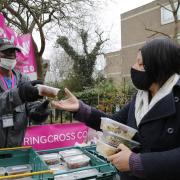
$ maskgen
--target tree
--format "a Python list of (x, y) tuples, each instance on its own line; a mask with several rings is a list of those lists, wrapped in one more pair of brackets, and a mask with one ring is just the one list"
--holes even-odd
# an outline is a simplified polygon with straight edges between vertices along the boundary
[[(178, 13), (180, 5), (180, 0), (175, 1), (173, 0), (168, 0), (169, 4), (170, 4), (170, 8), (168, 8), (160, 3), (158, 2), (157, 4), (162, 8), (163, 8), (172, 13), (174, 20), (174, 31), (173, 36), (172, 38), (178, 42), (178, 32), (180, 32), (179, 29), (180, 31), (178, 24), (179, 19), (178, 18)], [(167, 34), (158, 30), (152, 29), (148, 27), (145, 27), (145, 30), (153, 32), (153, 33), (150, 37), (154, 36), (158, 34), (161, 34), (170, 38), (171, 38), (170, 35)]]
[(73, 73), (74, 79), (76, 79), (80, 85), (80, 87), (84, 89), (87, 87), (91, 87), (93, 84), (93, 80), (92, 76), (96, 60), (97, 56), (101, 54), (101, 51), (100, 53), (103, 44), (107, 41), (107, 39), (103, 40), (102, 38), (102, 34), (104, 33), (100, 33), (96, 32), (96, 33), (98, 36), (98, 40), (95, 44), (95, 45), (89, 53), (88, 42), (88, 32), (84, 30), (81, 30), (80, 32), (80, 36), (82, 43), (83, 48), (83, 52), (84, 53), (80, 54), (74, 50), (74, 49), (69, 43), (69, 41), (67, 37), (63, 36), (59, 36), (57, 40), (57, 45), (58, 43), (71, 58), (73, 60), (74, 60), (73, 68), (74, 74)]
[(53, 61), (51, 63), (51, 67), (50, 71), (53, 72), (53, 78), (56, 84), (57, 84), (61, 81), (67, 77), (68, 77), (69, 71), (71, 68), (72, 70), (73, 63), (72, 59), (64, 52), (59, 52), (59, 49), (56, 50), (54, 55), (52, 55), (53, 57)]
[(87, 14), (87, 8), (93, 6), (93, 0), (1, 0), (0, 5), (1, 10), (4, 14), (6, 19), (11, 26), (16, 27), (18, 32), (24, 34), (31, 33), (35, 30), (39, 31), (41, 45), (39, 51), (38, 49), (36, 40), (33, 39), (35, 51), (35, 55), (37, 64), (37, 73), (38, 79), (43, 79), (43, 75), (42, 56), (45, 49), (45, 34), (44, 30), (47, 25), (51, 25), (54, 28), (56, 25), (61, 26), (67, 26), (72, 25), (76, 22), (80, 20), (83, 15)]

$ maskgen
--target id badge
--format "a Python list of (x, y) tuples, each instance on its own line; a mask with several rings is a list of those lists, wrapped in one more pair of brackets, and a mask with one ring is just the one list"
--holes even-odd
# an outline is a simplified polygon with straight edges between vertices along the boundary
[(4, 115), (2, 116), (2, 120), (3, 128), (5, 128), (10, 127), (14, 125), (13, 119), (13, 115), (11, 114), (6, 114), (8, 115)]

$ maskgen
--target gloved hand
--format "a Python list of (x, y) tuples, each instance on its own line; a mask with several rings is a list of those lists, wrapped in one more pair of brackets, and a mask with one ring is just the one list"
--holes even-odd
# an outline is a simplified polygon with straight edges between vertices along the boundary
[(47, 120), (46, 119), (48, 118), (48, 115), (50, 115), (51, 111), (48, 107), (49, 102), (50, 102), (49, 100), (45, 100), (45, 101), (35, 108), (30, 111), (29, 114), (30, 119), (34, 121), (34, 122), (38, 124), (43, 122)]
[(30, 81), (33, 86), (37, 85), (38, 84), (43, 84), (43, 81), (41, 80), (32, 80), (34, 81)]
[(31, 81), (23, 82), (18, 85), (19, 91), (19, 95), (22, 101), (24, 102), (28, 101), (26, 102), (32, 102), (38, 100), (40, 98), (44, 98), (41, 96), (39, 96), (39, 93), (37, 87), (33, 87), (37, 84), (42, 84), (43, 82), (39, 80), (34, 80), (36, 81)]

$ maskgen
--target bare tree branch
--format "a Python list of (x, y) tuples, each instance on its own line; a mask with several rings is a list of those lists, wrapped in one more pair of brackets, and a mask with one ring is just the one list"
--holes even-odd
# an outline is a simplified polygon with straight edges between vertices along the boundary
[(163, 8), (171, 12), (174, 12), (170, 9), (169, 9), (165, 6), (159, 3), (156, 4)]
[[(28, 30), (26, 24), (24, 20), (19, 13), (15, 11), (15, 10), (10, 7), (12, 6), (9, 6), (5, 1), (4, 6), (11, 14), (12, 14), (17, 17), (17, 18), (20, 22), (21, 24), (22, 29), (23, 27), (24, 32), (27, 32)], [(18, 23), (17, 26), (19, 25)]]
[(172, 38), (167, 34), (157, 30), (155, 30), (145, 27), (145, 30), (149, 31), (154, 32), (154, 34), (148, 37), (156, 36), (154, 35), (161, 34), (170, 38)]
[[(20, 0), (24, 7), (26, 7), (29, 12), (30, 12), (33, 17), (33, 18), (37, 25), (39, 29), (40, 36), (41, 42), (41, 47), (39, 52), (39, 56), (42, 56), (43, 53), (45, 48), (45, 39), (43, 30), (40, 23), (39, 22), (37, 17), (30, 7), (27, 5), (29, 4), (27, 4), (22, 0)], [(16, 1), (18, 2), (19, 0)]]

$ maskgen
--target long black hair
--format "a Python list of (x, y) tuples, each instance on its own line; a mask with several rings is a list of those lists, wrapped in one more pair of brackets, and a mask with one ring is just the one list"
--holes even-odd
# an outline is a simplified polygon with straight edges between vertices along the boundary
[(156, 38), (146, 43), (140, 50), (142, 55), (144, 67), (147, 72), (148, 76), (155, 82), (159, 84), (161, 87), (169, 78), (169, 77), (175, 73), (180, 73), (180, 45), (176, 43), (171, 39), (164, 37), (159, 37), (161, 38)]

